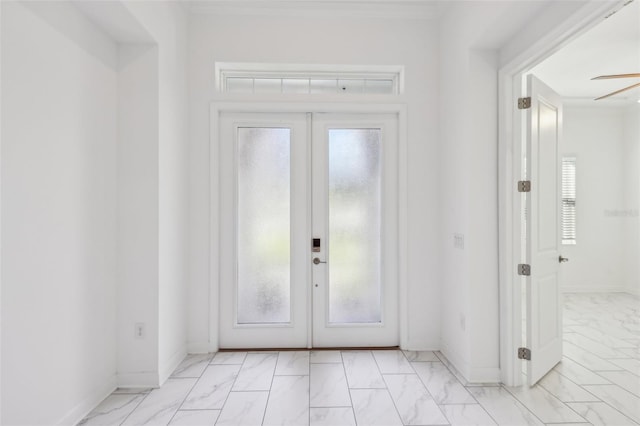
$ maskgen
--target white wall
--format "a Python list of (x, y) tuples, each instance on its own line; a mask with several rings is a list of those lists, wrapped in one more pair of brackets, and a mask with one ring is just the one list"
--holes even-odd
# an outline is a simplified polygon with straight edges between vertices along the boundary
[[(2, 63), (3, 106), (2, 149), (2, 243), (3, 263), (13, 265), (3, 270), (2, 424), (40, 424), (75, 423), (118, 385), (156, 386), (162, 383), (186, 353), (187, 180), (186, 17), (181, 5), (169, 3), (102, 3), (77, 9), (71, 2), (2, 2)], [(134, 323), (145, 323), (145, 339), (134, 339)], [(119, 46), (111, 40), (127, 43)]]
[[(562, 246), (563, 255), (571, 260), (563, 265), (563, 291), (624, 291), (628, 285), (628, 270), (626, 266), (628, 252), (632, 239), (637, 246), (637, 232), (632, 236), (630, 227), (634, 222), (637, 230), (637, 217), (631, 217), (629, 209), (638, 201), (638, 182), (628, 185), (627, 175), (637, 174), (637, 148), (624, 138), (625, 120), (624, 110), (617, 108), (565, 106), (563, 155), (577, 156), (576, 193), (576, 245)], [(630, 151), (636, 149), (635, 155)]]
[[(408, 196), (409, 202), (408, 235), (408, 303), (409, 333), (407, 346), (416, 349), (438, 349), (440, 338), (440, 283), (437, 278), (438, 261), (436, 236), (438, 231), (437, 186), (437, 121), (437, 25), (423, 20), (340, 17), (264, 16), (233, 16), (197, 15), (190, 18), (189, 54), (190, 108), (190, 247), (189, 346), (192, 351), (207, 350), (215, 346), (209, 339), (209, 303), (218, 304), (217, 295), (209, 295), (210, 277), (217, 277), (217, 270), (209, 268), (210, 173), (218, 172), (209, 168), (209, 104), (222, 97), (215, 92), (214, 61), (240, 62), (404, 65), (406, 70), (406, 95), (394, 100), (408, 105)], [(305, 97), (289, 97), (288, 101)]]
[[(498, 151), (497, 133), (498, 117), (498, 69), (521, 58), (522, 52), (530, 52), (547, 39), (562, 36), (560, 25), (591, 13), (596, 6), (586, 8), (588, 1), (562, 2), (484, 2), (461, 2), (451, 6), (440, 25), (439, 88), (440, 159), (439, 234), (441, 301), (442, 351), (470, 382), (499, 380), (500, 367), (508, 365), (509, 361), (500, 362), (499, 345), (500, 321), (499, 312), (509, 313), (509, 306), (499, 306), (498, 275), (498, 168), (506, 166), (497, 163)], [(463, 234), (465, 239), (465, 249), (453, 248), (453, 234)]]
[[(158, 137), (159, 130), (158, 103), (158, 49), (156, 45), (121, 45), (118, 52), (119, 69), (118, 80), (118, 162), (117, 166), (118, 186), (117, 210), (118, 214), (117, 252), (118, 280), (118, 386), (158, 386), (158, 345), (159, 337), (158, 278), (159, 274), (158, 239)], [(135, 338), (134, 328), (137, 323), (144, 324), (144, 338)]]
[(2, 250), (3, 258), (2, 283), (2, 424), (40, 424), (73, 423), (115, 387), (116, 354), (115, 300), (116, 296), (115, 257), (116, 235), (116, 105), (117, 99), (116, 46), (68, 4), (2, 2)]
[[(490, 26), (492, 13), (502, 10), (498, 4), (495, 9), (467, 4), (450, 12), (440, 24), (440, 99), (439, 120), (440, 126), (439, 219), (440, 223), (439, 246), (441, 270), (440, 281), (442, 288), (441, 310), (442, 338), (441, 351), (469, 381), (482, 382), (497, 381), (499, 376), (499, 355), (497, 207), (497, 50), (476, 48), (482, 41), (483, 27), (478, 26), (477, 21)], [(454, 248), (454, 234), (463, 234), (464, 248)]]
[(624, 210), (629, 215), (625, 218), (626, 236), (626, 263), (625, 274), (627, 291), (640, 296), (640, 258), (640, 220), (639, 216), (640, 204), (640, 103), (635, 103), (625, 108), (623, 119), (624, 157), (623, 170), (624, 174), (623, 182), (625, 202)]
[[(157, 100), (158, 126), (156, 179), (157, 183), (157, 259), (157, 296), (153, 292), (149, 297), (157, 297), (157, 325), (158, 340), (157, 365), (158, 383), (163, 383), (186, 354), (187, 279), (188, 239), (188, 174), (187, 170), (188, 148), (187, 118), (188, 114), (186, 68), (187, 18), (182, 6), (174, 2), (148, 2), (128, 1), (124, 4), (154, 39), (158, 47), (157, 58), (158, 79), (157, 86)], [(129, 323), (129, 332), (133, 335), (133, 324)]]

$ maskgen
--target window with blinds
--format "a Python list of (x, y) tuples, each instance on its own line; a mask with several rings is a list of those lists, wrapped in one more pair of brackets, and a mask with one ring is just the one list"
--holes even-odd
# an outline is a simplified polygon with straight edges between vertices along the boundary
[(562, 207), (561, 218), (562, 244), (568, 245), (572, 244), (576, 244), (576, 157), (562, 157)]

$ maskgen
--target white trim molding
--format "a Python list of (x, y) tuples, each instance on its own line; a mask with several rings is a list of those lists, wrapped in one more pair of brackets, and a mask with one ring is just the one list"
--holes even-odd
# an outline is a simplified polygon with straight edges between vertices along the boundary
[(61, 419), (55, 424), (59, 425), (74, 425), (81, 421), (82, 419), (96, 407), (117, 388), (116, 383), (117, 379), (115, 375), (113, 375), (102, 385), (97, 387), (92, 391), (77, 405), (71, 410)]
[(172, 355), (169, 361), (165, 367), (159, 372), (159, 385), (162, 386), (179, 365), (185, 358), (187, 355), (186, 347), (182, 347)]
[(156, 388), (160, 386), (159, 376), (158, 372), (140, 372), (138, 373), (126, 373), (117, 375), (117, 387), (132, 388)]
[(444, 2), (429, 2), (418, 0), (403, 1), (377, 0), (355, 0), (338, 2), (334, 1), (304, 0), (282, 0), (266, 2), (258, 0), (210, 0), (206, 1), (191, 2), (188, 6), (190, 13), (197, 14), (236, 15), (314, 17), (342, 17), (359, 18), (410, 19), (431, 20), (440, 18), (450, 6)]
[(564, 294), (575, 293), (628, 293), (630, 289), (628, 287), (620, 285), (616, 286), (596, 285), (594, 286), (586, 285), (580, 286), (562, 286), (560, 291)]
[(208, 340), (204, 342), (192, 342), (188, 343), (187, 348), (187, 354), (204, 354), (217, 352), (218, 349), (217, 346), (210, 344)]

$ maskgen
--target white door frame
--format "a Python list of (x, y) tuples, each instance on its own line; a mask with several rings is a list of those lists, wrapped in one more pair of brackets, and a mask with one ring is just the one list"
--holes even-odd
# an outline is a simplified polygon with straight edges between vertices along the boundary
[(517, 359), (517, 349), (520, 345), (522, 333), (521, 277), (517, 275), (517, 263), (524, 263), (520, 242), (520, 225), (521, 199), (516, 188), (516, 183), (520, 178), (522, 167), (522, 117), (518, 112), (516, 104), (517, 98), (524, 95), (523, 77), (528, 71), (584, 32), (601, 22), (608, 13), (620, 7), (621, 2), (604, 2), (592, 0), (571, 17), (548, 33), (499, 70), (498, 117), (499, 121), (499, 245), (500, 317), (500, 360), (501, 382), (509, 386), (518, 386), (522, 384), (522, 368), (521, 361)]
[(408, 210), (407, 182), (407, 108), (405, 104), (387, 103), (336, 103), (310, 102), (306, 101), (296, 102), (280, 102), (275, 100), (270, 102), (263, 101), (229, 102), (212, 102), (210, 106), (210, 187), (209, 281), (209, 351), (217, 351), (219, 347), (219, 305), (220, 283), (219, 269), (220, 239), (220, 177), (218, 172), (220, 163), (219, 146), (219, 119), (222, 112), (228, 113), (237, 112), (291, 113), (351, 113), (398, 114), (398, 197), (399, 201), (398, 212), (398, 280), (398, 307), (401, 348), (405, 347), (408, 340), (407, 293), (407, 217)]

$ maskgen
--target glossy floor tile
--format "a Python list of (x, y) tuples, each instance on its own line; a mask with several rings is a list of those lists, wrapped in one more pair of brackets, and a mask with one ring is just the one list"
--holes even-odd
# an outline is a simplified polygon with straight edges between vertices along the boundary
[(351, 401), (348, 389), (346, 377), (344, 371), (344, 366), (341, 364), (310, 364), (310, 407), (351, 407)]
[(346, 374), (349, 388), (356, 389), (385, 388), (385, 384), (371, 351), (344, 351), (342, 355), (344, 367)]
[(447, 419), (449, 424), (453, 426), (481, 426), (496, 425), (496, 422), (491, 418), (483, 407), (479, 404), (453, 404), (449, 405), (442, 405), (441, 408)]
[(448, 424), (447, 419), (439, 408), (431, 395), (424, 386), (420, 379), (414, 374), (393, 374), (383, 376), (389, 392), (404, 425), (427, 425)]
[(268, 426), (282, 425), (301, 426), (309, 424), (309, 375), (302, 376), (278, 376), (274, 377), (267, 404), (263, 425)]
[(169, 424), (171, 426), (191, 426), (214, 425), (219, 415), (221, 410), (179, 410), (174, 416)]
[(124, 425), (165, 425), (169, 423), (196, 382), (196, 378), (178, 378), (176, 379), (170, 379), (160, 388), (152, 390), (129, 416), (120, 424)]
[(97, 425), (119, 425), (127, 418), (146, 396), (146, 394), (114, 394), (108, 397), (85, 418), (80, 424), (84, 426)]
[(183, 403), (180, 409), (189, 410), (207, 410), (222, 409), (240, 369), (239, 365), (210, 365), (204, 372)]
[(310, 426), (356, 426), (355, 418), (351, 407), (328, 407), (324, 408), (310, 408)]
[(391, 426), (403, 424), (390, 396), (386, 389), (351, 389), (351, 396), (357, 424), (360, 425), (370, 425)]
[(278, 353), (248, 353), (233, 386), (232, 390), (237, 391), (268, 391), (270, 388), (276, 365), (278, 357)]
[(279, 352), (278, 358), (276, 366), (275, 375), (309, 375), (309, 351), (288, 351), (286, 352)]
[(176, 369), (169, 380), (159, 389), (118, 389), (86, 416), (80, 425), (171, 425), (194, 426), (217, 425), (367, 426), (382, 425), (547, 425), (593, 425), (626, 426), (640, 425), (640, 301), (637, 297), (617, 293), (613, 294), (565, 294), (564, 359), (533, 388), (467, 383), (440, 352), (350, 350), (259, 352), (220, 352), (215, 354), (189, 355)]
[(175, 378), (179, 377), (188, 378), (196, 378), (200, 377), (208, 365), (211, 360), (212, 356), (211, 354), (205, 354), (203, 355), (200, 354), (196, 355), (188, 355), (176, 369), (173, 373), (171, 377)]

